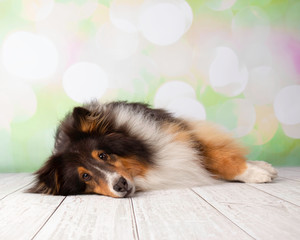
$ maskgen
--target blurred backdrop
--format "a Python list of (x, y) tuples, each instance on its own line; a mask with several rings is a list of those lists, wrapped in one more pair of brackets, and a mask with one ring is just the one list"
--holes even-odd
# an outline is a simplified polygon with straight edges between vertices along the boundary
[(0, 0), (0, 172), (33, 171), (40, 167), (52, 150), (54, 133), (59, 120), (74, 106), (95, 98), (101, 101), (117, 100), (142, 101), (156, 107), (164, 107), (178, 115), (198, 119), (206, 119), (220, 124), (252, 149), (249, 158), (267, 161), (275, 165), (300, 165), (300, 1), (294, 0), (107, 0)]

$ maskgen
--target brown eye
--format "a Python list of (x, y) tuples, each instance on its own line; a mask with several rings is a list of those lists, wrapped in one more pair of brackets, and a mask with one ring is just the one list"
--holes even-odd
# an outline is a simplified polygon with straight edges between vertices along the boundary
[(106, 161), (108, 158), (108, 154), (107, 154), (104, 152), (103, 152), (98, 155), (101, 160)]
[(82, 179), (85, 181), (87, 181), (91, 180), (91, 176), (87, 173), (83, 173), (82, 175)]

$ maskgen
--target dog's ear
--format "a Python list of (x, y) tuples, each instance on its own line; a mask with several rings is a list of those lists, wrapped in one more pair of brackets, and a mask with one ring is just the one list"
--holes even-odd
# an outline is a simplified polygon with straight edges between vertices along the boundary
[(59, 163), (61, 160), (61, 156), (57, 156), (55, 155), (50, 157), (43, 167), (42, 167), (35, 173), (36, 175), (36, 181), (33, 187), (32, 187), (26, 192), (33, 193), (42, 193), (47, 194), (58, 195), (60, 191), (60, 186), (58, 172)]
[(71, 113), (66, 116), (59, 126), (56, 132), (55, 141), (55, 152), (63, 152), (69, 145), (72, 139), (79, 139), (83, 137), (88, 132), (90, 124), (90, 121), (92, 114), (88, 109), (81, 107), (75, 107)]
[[(95, 132), (99, 134), (104, 134), (108, 132), (112, 127), (112, 123), (111, 121), (108, 113), (103, 111), (92, 111), (92, 112), (85, 108), (81, 107), (75, 107), (73, 110), (72, 116), (73, 120), (73, 128), (78, 131), (78, 130), (82, 133), (91, 133)], [(69, 131), (69, 136), (74, 135), (73, 132)]]
[(73, 110), (72, 116), (74, 121), (73, 123), (73, 127), (78, 130), (85, 132), (87, 132), (89, 127), (88, 126), (90, 121), (89, 118), (91, 116), (91, 112), (87, 109), (82, 107), (75, 107)]

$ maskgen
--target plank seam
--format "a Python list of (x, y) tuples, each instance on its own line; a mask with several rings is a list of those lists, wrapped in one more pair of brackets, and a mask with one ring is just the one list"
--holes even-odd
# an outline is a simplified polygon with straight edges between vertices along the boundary
[(293, 181), (298, 182), (300, 181), (300, 180), (294, 179), (287, 177), (280, 176), (278, 177), (282, 178)]
[(19, 188), (18, 188), (15, 190), (9, 193), (0, 199), (0, 201), (4, 199), (10, 195), (17, 192), (22, 189), (27, 187), (27, 186), (31, 184), (32, 183), (29, 183), (25, 185)]
[(246, 185), (251, 187), (264, 193), (276, 198), (288, 203), (293, 205), (297, 207), (300, 207), (300, 206), (296, 204), (291, 202), (288, 200), (284, 199), (279, 196), (274, 195), (266, 191), (261, 189), (249, 184), (246, 184)]
[(257, 239), (254, 237), (240, 226), (233, 221), (227, 216), (219, 210), (213, 205), (200, 195), (192, 189), (190, 187), (189, 191), (190, 190), (199, 197), (203, 200), (219, 213), (219, 214), (223, 216), (227, 219), (238, 228), (251, 238), (253, 239)]
[(64, 201), (66, 198), (65, 196), (62, 200), (57, 206), (51, 214), (42, 225), (34, 235), (31, 239), (32, 240), (38, 235), (38, 234), (47, 223), (54, 214)]
[(137, 222), (135, 214), (134, 206), (132, 198), (128, 199), (130, 200), (130, 203), (132, 216), (133, 234), (134, 236), (137, 240), (141, 239), (139, 237), (139, 235), (138, 229)]

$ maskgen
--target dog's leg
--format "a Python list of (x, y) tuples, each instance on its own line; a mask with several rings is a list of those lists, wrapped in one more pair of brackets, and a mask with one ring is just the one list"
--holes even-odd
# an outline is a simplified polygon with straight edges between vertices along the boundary
[(224, 132), (214, 125), (205, 122), (201, 122), (197, 124), (193, 124), (194, 134), (200, 142), (203, 147), (204, 158), (202, 162), (205, 168), (217, 178), (232, 181), (239, 181), (253, 183), (271, 182), (277, 175), (276, 170), (268, 163), (261, 161), (246, 161), (246, 156), (247, 150), (234, 140), (232, 136)]
[(246, 170), (242, 173), (236, 176), (233, 180), (234, 180), (251, 183), (258, 183), (271, 182), (277, 176), (277, 172), (269, 163), (262, 161), (247, 161), (247, 166)]

